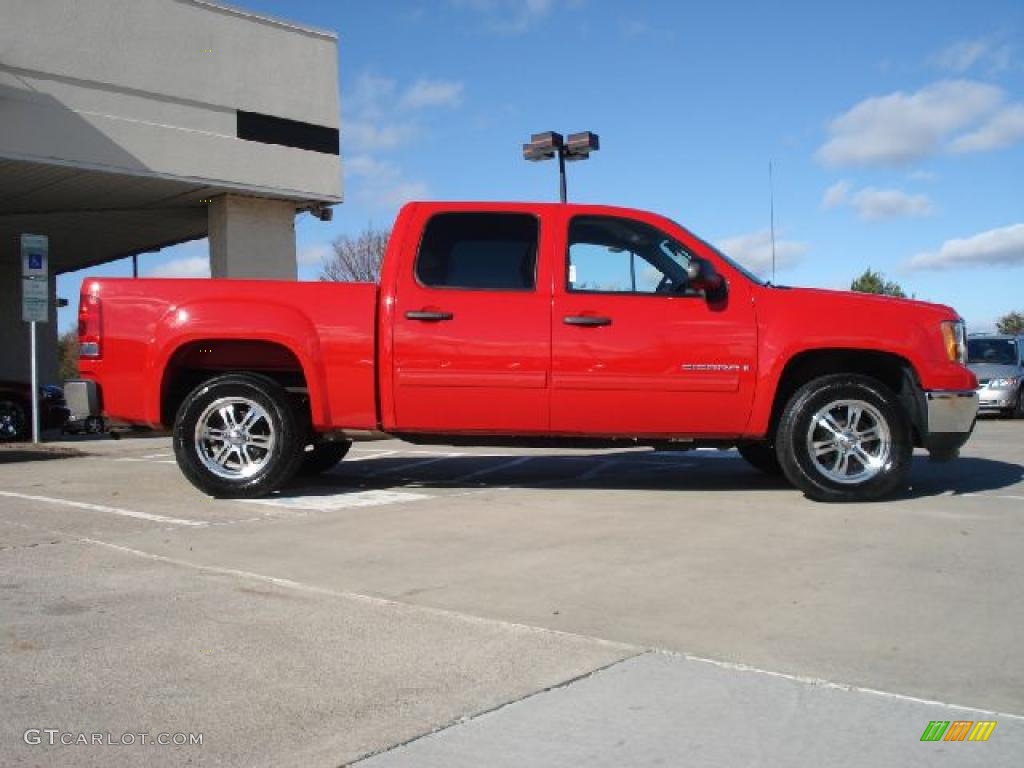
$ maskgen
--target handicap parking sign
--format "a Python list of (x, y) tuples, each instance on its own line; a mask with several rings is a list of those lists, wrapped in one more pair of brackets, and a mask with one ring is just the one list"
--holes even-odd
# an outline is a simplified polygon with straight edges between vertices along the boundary
[(45, 235), (21, 234), (22, 270), (22, 277), (44, 279), (48, 277), (48, 239)]

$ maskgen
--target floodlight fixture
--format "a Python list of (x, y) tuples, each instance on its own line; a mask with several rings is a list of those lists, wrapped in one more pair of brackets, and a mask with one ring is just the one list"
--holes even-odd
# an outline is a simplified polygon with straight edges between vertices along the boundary
[(530, 143), (523, 145), (523, 155), (526, 160), (535, 162), (554, 158), (564, 147), (563, 136), (557, 132), (550, 131), (532, 135)]
[(567, 161), (575, 161), (587, 159), (592, 152), (599, 150), (600, 147), (598, 135), (588, 131), (569, 135), (566, 143), (565, 152)]
[(598, 135), (589, 131), (571, 134), (566, 141), (562, 135), (554, 131), (532, 134), (530, 143), (523, 145), (523, 158), (529, 161), (536, 162), (559, 158), (560, 198), (564, 204), (567, 200), (567, 191), (565, 165), (566, 161), (575, 161), (587, 159), (593, 151), (597, 151), (600, 147)]

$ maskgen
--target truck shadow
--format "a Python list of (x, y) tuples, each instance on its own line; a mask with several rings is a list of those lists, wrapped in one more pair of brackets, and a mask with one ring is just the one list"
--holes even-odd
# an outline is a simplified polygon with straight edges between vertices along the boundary
[[(497, 456), (436, 456), (427, 458), (385, 457), (346, 461), (320, 477), (302, 481), (283, 491), (283, 495), (326, 495), (349, 491), (413, 488), (479, 489), (500, 488), (725, 492), (751, 490), (796, 493), (784, 478), (766, 475), (751, 467), (734, 451), (667, 453), (635, 451), (611, 451), (599, 454), (545, 454), (540, 452)], [(967, 457), (945, 464), (932, 463), (924, 454), (914, 458), (908, 488), (887, 500), (991, 492), (1016, 486), (1024, 480), (1024, 468), (1017, 464), (987, 459)]]
[[(1024, 467), (1014, 463), (974, 457), (962, 457), (949, 463), (934, 463), (924, 456), (915, 456), (910, 479), (910, 487), (894, 498), (916, 498), (943, 495), (955, 495), (978, 494), (1012, 488), (1024, 481)], [(1024, 488), (1020, 488), (1022, 497), (1024, 497)]]

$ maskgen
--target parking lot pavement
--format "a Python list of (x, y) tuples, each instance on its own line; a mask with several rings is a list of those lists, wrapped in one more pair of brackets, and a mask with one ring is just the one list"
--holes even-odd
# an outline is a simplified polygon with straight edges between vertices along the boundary
[[(167, 438), (73, 443), (88, 456), (0, 464), (0, 613), (5, 631), (0, 669), (3, 762), (16, 764), (137, 765), (142, 746), (49, 747), (24, 745), (24, 729), (48, 727), (77, 732), (202, 731), (201, 748), (145, 748), (146, 763), (334, 765), (412, 742), (376, 760), (417, 760), (495, 745), (493, 757), (520, 754), (502, 745), (538, 713), (578, 735), (573, 746), (609, 754), (602, 737), (662, 746), (628, 753), (634, 765), (698, 746), (712, 766), (743, 720), (749, 745), (769, 764), (794, 764), (787, 744), (813, 733), (815, 748), (848, 755), (853, 731), (872, 736), (882, 763), (886, 749), (941, 749), (917, 741), (929, 719), (980, 719), (946, 704), (996, 711), (998, 725), (988, 743), (947, 745), (998, 760), (1023, 758), (1016, 716), (1024, 715), (1024, 611), (1021, 600), (1024, 500), (1022, 424), (986, 420), (954, 465), (915, 459), (911, 489), (899, 499), (877, 504), (820, 505), (747, 467), (733, 452), (551, 451), (418, 447), (396, 441), (360, 444), (336, 470), (259, 502), (212, 500), (196, 492), (177, 471)], [(709, 741), (694, 742), (679, 718), (701, 726)], [(862, 691), (871, 689), (940, 703), (927, 705)], [(535, 763), (549, 742), (523, 740)], [(676, 700), (654, 684), (661, 678), (675, 681)], [(470, 723), (418, 740), (465, 717)], [(722, 662), (712, 674), (695, 657)], [(615, 704), (644, 698), (643, 710)], [(714, 707), (701, 697), (719, 687)], [(744, 673), (745, 664), (774, 674)]]
[[(360, 762), (360, 768), (444, 768), (487, 765), (491, 768), (590, 766), (597, 768), (640, 765), (789, 766), (892, 766), (929, 768), (947, 763), (961, 767), (1018, 768), (1024, 749), (1024, 720), (1001, 718), (991, 730), (988, 743), (967, 741), (975, 728), (989, 730), (980, 723), (993, 722), (987, 713), (830, 686), (814, 685), (753, 670), (739, 670), (665, 654), (649, 653), (623, 661), (574, 684), (539, 694)], [(972, 723), (953, 732), (967, 734), (964, 742), (921, 743), (924, 728), (934, 721)]]

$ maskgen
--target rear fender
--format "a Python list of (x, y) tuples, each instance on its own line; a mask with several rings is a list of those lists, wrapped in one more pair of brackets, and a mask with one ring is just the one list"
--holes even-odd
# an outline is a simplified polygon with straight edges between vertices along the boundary
[(147, 420), (154, 425), (161, 422), (162, 383), (167, 367), (176, 351), (189, 342), (221, 339), (262, 341), (278, 344), (290, 351), (300, 363), (307, 386), (313, 425), (330, 424), (323, 369), (315, 362), (320, 359), (320, 339), (314, 324), (302, 313), (293, 307), (261, 302), (258, 306), (250, 302), (211, 299), (188, 302), (172, 307), (157, 321), (148, 359), (146, 380), (150, 382), (145, 402)]

